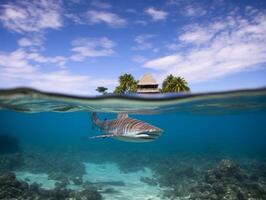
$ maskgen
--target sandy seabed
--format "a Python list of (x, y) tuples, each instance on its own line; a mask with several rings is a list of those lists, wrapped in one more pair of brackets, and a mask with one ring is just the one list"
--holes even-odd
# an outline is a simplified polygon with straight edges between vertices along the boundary
[[(117, 164), (111, 163), (98, 164), (86, 162), (84, 163), (86, 172), (83, 176), (83, 182), (89, 181), (94, 184), (100, 188), (99, 192), (101, 193), (104, 199), (109, 200), (150, 200), (148, 199), (156, 200), (167, 199), (162, 196), (163, 190), (168, 188), (159, 187), (158, 185), (151, 185), (140, 180), (143, 178), (153, 178), (154, 175), (151, 169), (147, 168), (147, 167), (142, 170), (126, 173), (121, 172)], [(30, 184), (35, 183), (39, 184), (41, 188), (49, 190), (55, 188), (58, 181), (50, 179), (49, 178), (48, 174), (42, 173), (35, 174), (27, 171), (15, 171), (15, 174), (18, 180), (26, 181)], [(77, 190), (83, 190), (82, 186), (77, 186), (73, 183), (71, 181), (67, 188)]]

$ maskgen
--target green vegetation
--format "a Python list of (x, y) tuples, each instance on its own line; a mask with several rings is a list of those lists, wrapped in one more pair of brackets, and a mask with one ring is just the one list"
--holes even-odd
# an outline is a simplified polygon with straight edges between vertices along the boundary
[(169, 92), (186, 92), (190, 91), (188, 84), (184, 78), (180, 77), (176, 77), (171, 74), (165, 78), (163, 82), (161, 91), (164, 93)]
[(102, 86), (98, 86), (100, 87), (97, 87), (96, 91), (102, 94), (107, 94), (107, 92), (105, 92), (109, 89), (107, 88)]
[(114, 93), (117, 94), (122, 94), (132, 92), (136, 92), (137, 90), (137, 82), (131, 74), (127, 74), (127, 73), (125, 74), (120, 76), (119, 79), (119, 85), (115, 88)]

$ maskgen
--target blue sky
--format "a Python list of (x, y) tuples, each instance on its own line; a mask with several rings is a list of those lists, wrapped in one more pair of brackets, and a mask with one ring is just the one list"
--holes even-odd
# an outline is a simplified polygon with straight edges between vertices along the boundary
[(137, 80), (145, 73), (152, 73), (159, 83), (170, 73), (179, 76), (183, 76), (188, 82), (193, 92), (198, 92), (260, 87), (266, 86), (266, 0), (235, 1), (215, 0), (211, 1), (173, 0), (127, 0), (100, 1), (92, 0), (70, 0), (66, 1), (54, 0), (1, 1), (0, 7), (0, 88), (6, 88), (24, 86), (50, 91), (84, 95), (96, 93), (95, 88), (99, 86), (107, 86), (111, 92), (117, 84), (117, 77), (124, 73), (132, 73)]

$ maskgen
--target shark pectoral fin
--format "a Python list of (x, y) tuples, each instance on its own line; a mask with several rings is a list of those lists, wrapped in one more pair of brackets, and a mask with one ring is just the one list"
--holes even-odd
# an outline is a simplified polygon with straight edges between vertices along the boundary
[(101, 135), (95, 136), (90, 137), (90, 139), (103, 138), (103, 139), (106, 138), (112, 137), (115, 135), (111, 134), (105, 134)]

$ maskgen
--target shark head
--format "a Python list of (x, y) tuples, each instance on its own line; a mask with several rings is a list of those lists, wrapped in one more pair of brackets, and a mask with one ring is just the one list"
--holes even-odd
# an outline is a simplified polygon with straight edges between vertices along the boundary
[(163, 130), (150, 124), (144, 123), (142, 125), (132, 129), (122, 135), (120, 135), (118, 139), (125, 141), (132, 142), (150, 142), (156, 140), (163, 132)]

